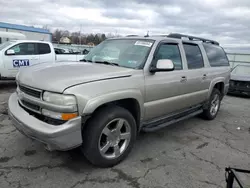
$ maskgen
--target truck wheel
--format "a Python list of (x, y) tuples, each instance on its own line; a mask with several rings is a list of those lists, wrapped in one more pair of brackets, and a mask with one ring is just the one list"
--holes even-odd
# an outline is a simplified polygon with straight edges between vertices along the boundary
[(98, 110), (88, 122), (83, 132), (83, 140), (82, 151), (86, 158), (94, 165), (101, 167), (110, 167), (115, 165), (122, 161), (130, 152), (135, 142), (136, 138), (137, 129), (135, 120), (132, 115), (129, 111), (121, 107), (117, 106), (108, 106)]
[(203, 118), (208, 120), (212, 120), (216, 117), (218, 112), (220, 108), (221, 100), (221, 94), (219, 90), (215, 88), (214, 88), (210, 97), (208, 104), (208, 108), (203, 111), (202, 116)]

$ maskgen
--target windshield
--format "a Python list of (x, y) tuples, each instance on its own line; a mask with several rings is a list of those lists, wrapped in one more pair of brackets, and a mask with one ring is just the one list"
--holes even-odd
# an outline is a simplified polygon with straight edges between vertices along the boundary
[(232, 72), (233, 74), (242, 75), (249, 75), (250, 77), (250, 66), (244, 66), (240, 65), (239, 67), (239, 65), (235, 67)]
[(1, 44), (0, 45), (0, 50), (1, 50), (15, 42), (11, 41), (9, 41)]
[(127, 39), (115, 39), (111, 40), (107, 40), (103, 42), (91, 50), (88, 55), (84, 56), (86, 61), (99, 62), (107, 62), (114, 63), (120, 66), (125, 67), (137, 69), (143, 66), (148, 56), (150, 50), (154, 42), (153, 40), (147, 40)]

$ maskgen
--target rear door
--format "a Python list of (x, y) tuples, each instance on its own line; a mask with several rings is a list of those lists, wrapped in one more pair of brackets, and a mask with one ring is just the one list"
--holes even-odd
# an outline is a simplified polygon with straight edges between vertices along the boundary
[(9, 50), (10, 49), (14, 50), (15, 54), (11, 55), (8, 55), (6, 54), (7, 50), (5, 52), (3, 56), (3, 60), (4, 66), (7, 71), (7, 73), (6, 77), (15, 77), (18, 72), (20, 68), (23, 68), (39, 63), (39, 56), (37, 52), (37, 47), (36, 43), (23, 42), (15, 45), (8, 49)]
[(185, 53), (185, 57), (186, 57), (188, 72), (187, 70), (186, 75), (188, 90), (189, 95), (187, 103), (188, 106), (192, 106), (203, 102), (206, 100), (208, 92), (208, 85), (209, 81), (207, 79), (207, 74), (202, 53), (199, 45), (194, 43), (183, 43), (183, 48)]
[(47, 43), (37, 43), (39, 56), (39, 63), (44, 63), (51, 62), (51, 63), (55, 61), (55, 55), (53, 51), (51, 49), (50, 45)]

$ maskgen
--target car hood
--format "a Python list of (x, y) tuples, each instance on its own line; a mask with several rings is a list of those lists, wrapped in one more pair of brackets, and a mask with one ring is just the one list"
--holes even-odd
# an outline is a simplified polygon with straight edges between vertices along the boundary
[(250, 81), (250, 76), (246, 75), (241, 75), (231, 74), (231, 80), (240, 81)]
[(103, 80), (128, 76), (129, 76), (136, 70), (122, 67), (101, 64), (82, 62), (62, 62), (60, 63), (55, 63), (51, 64), (47, 63), (33, 66), (23, 69), (18, 73), (17, 78), (18, 83), (39, 89), (61, 93), (67, 88), (75, 85), (82, 84), (90, 82)]

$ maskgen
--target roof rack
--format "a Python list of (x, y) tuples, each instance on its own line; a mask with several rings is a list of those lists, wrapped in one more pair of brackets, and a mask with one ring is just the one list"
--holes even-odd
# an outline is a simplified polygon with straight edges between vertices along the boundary
[(151, 35), (151, 37), (168, 37), (168, 34), (161, 34), (159, 35)]
[(216, 41), (203, 38), (201, 38), (193, 36), (183, 34), (175, 33), (171, 33), (167, 36), (171, 38), (175, 38), (182, 39), (182, 37), (188, 38), (189, 40), (194, 41), (201, 41), (207, 43), (216, 44), (214, 45), (218, 45), (220, 44)]
[(140, 35), (128, 35), (125, 37), (135, 37)]

